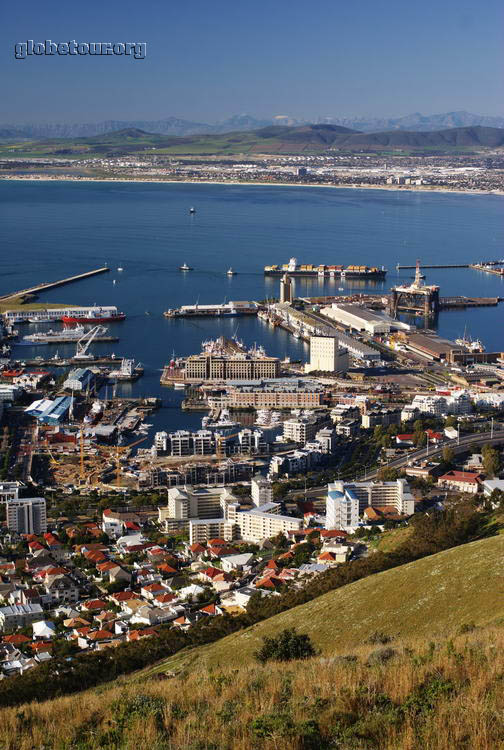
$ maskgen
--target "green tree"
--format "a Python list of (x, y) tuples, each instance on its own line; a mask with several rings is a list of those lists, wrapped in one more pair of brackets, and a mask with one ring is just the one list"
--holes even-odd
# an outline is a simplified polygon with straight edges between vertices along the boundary
[(307, 659), (317, 654), (308, 634), (298, 634), (295, 628), (289, 628), (283, 630), (278, 636), (270, 638), (266, 636), (263, 640), (263, 645), (254, 655), (257, 661), (264, 663), (271, 660), (278, 661), (288, 661), (292, 660)]
[(443, 461), (448, 465), (452, 465), (455, 455), (453, 448), (450, 446), (444, 446), (443, 448), (442, 455)]
[(489, 479), (493, 478), (499, 473), (500, 467), (500, 459), (498, 451), (494, 448), (488, 445), (485, 445), (482, 450), (483, 462), (484, 469), (486, 474)]

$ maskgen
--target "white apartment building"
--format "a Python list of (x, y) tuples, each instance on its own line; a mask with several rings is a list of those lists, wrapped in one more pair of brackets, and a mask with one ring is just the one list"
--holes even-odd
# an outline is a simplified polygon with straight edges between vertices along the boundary
[(184, 522), (187, 529), (190, 519), (213, 519), (225, 516), (225, 510), (229, 502), (235, 502), (236, 499), (228, 489), (224, 487), (201, 488), (195, 489), (187, 484), (183, 487), (171, 487), (168, 491), (168, 501), (167, 506), (158, 508), (158, 518), (160, 523), (164, 523), (167, 529), (171, 528), (171, 522), (175, 522), (172, 526), (177, 527), (182, 525), (178, 522)]
[(412, 401), (411, 408), (416, 409), (420, 412), (440, 416), (444, 414), (468, 414), (472, 412), (472, 400), (470, 394), (465, 391), (459, 391), (448, 396), (430, 395), (416, 395)]
[(261, 475), (260, 474), (253, 477), (251, 481), (251, 495), (253, 504), (257, 507), (273, 502), (273, 488), (271, 482)]
[(414, 514), (414, 498), (405, 479), (399, 479), (391, 482), (354, 482), (350, 483), (336, 482), (328, 485), (328, 494), (326, 504), (326, 529), (339, 528), (345, 530), (349, 528), (355, 528), (358, 524), (358, 519), (367, 507), (393, 507), (398, 514), (410, 516)]
[(7, 526), (9, 530), (19, 534), (40, 534), (47, 531), (46, 502), (44, 498), (13, 498), (6, 501), (6, 508)]
[(340, 346), (339, 339), (335, 336), (310, 336), (310, 363), (305, 365), (305, 372), (321, 371), (326, 372), (347, 372), (349, 365), (349, 361), (348, 350)]
[(20, 483), (15, 481), (9, 481), (5, 482), (0, 482), (0, 502), (6, 502), (17, 499), (19, 495)]
[(154, 440), (154, 444), (157, 454), (166, 454), (169, 449), (169, 442), (168, 433), (165, 431), (160, 431), (155, 433)]
[(201, 544), (206, 543), (210, 539), (220, 538), (226, 541), (232, 541), (235, 537), (235, 524), (224, 518), (216, 518), (212, 519), (191, 519), (189, 522), (189, 545), (197, 543)]
[(325, 418), (321, 419), (316, 417), (305, 417), (293, 418), (286, 420), (283, 424), (283, 436), (285, 440), (303, 444), (312, 440), (320, 429), (331, 424), (331, 420), (327, 414)]
[(278, 514), (279, 504), (271, 503), (255, 508), (249, 511), (239, 511), (239, 503), (229, 504), (227, 510), (228, 520), (235, 522), (237, 533), (236, 538), (254, 543), (258, 543), (280, 533), (287, 535), (289, 531), (296, 531), (303, 528), (303, 519), (286, 516)]
[(358, 527), (359, 523), (359, 501), (351, 489), (348, 489), (343, 482), (339, 481), (328, 485), (328, 491), (326, 503), (326, 529), (352, 530)]

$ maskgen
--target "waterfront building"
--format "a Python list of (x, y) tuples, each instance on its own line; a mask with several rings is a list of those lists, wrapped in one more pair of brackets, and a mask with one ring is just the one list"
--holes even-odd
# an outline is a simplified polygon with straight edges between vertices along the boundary
[(238, 342), (221, 337), (216, 341), (210, 341), (202, 343), (204, 348), (201, 354), (188, 356), (185, 363), (185, 380), (256, 380), (266, 378), (277, 378), (280, 373), (280, 362), (278, 358), (266, 356), (264, 349), (260, 347), (248, 349)]
[(310, 381), (293, 378), (279, 378), (270, 380), (262, 380), (258, 382), (228, 383), (225, 396), (221, 398), (222, 405), (235, 408), (253, 407), (257, 409), (274, 408), (312, 408), (323, 405), (324, 387), (314, 381)]
[(332, 336), (310, 336), (310, 362), (304, 367), (306, 372), (320, 371), (325, 372), (347, 372), (349, 365), (348, 350), (342, 347), (336, 335)]
[(7, 498), (6, 509), (7, 528), (12, 531), (18, 534), (39, 534), (47, 532), (46, 506), (46, 502), (44, 498)]

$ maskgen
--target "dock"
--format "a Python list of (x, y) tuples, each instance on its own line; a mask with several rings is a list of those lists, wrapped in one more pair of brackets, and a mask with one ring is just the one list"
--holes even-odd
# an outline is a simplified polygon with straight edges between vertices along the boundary
[[(56, 345), (71, 343), (76, 344), (78, 340), (74, 337), (62, 337), (55, 340), (29, 340), (25, 336), (21, 342), (17, 342), (24, 346), (29, 345), (29, 346), (50, 345)], [(93, 342), (118, 342), (120, 337), (114, 336), (110, 336), (98, 336), (93, 338)]]
[[(481, 270), (488, 270), (492, 272), (496, 272), (485, 267), (488, 266), (497, 266), (502, 265), (502, 261), (498, 260), (492, 260), (481, 263), (470, 263), (438, 264), (419, 264), (420, 269), (439, 269), (462, 268), (471, 268)], [(398, 263), (396, 266), (396, 271), (405, 270), (416, 270), (417, 266), (416, 265), (402, 265)]]
[(107, 266), (92, 270), (63, 279), (50, 282), (44, 282), (35, 286), (0, 296), (0, 301), (6, 301), (13, 298), (34, 294), (35, 294), (88, 278), (110, 271), (110, 270)]
[(489, 268), (490, 264), (470, 264), (470, 268), (499, 276), (504, 278), (504, 267), (502, 267), (503, 264), (501, 263), (501, 267), (495, 268), (490, 267)]
[(440, 309), (459, 308), (471, 307), (494, 306), (498, 305), (502, 300), (504, 298), (498, 297), (480, 298), (476, 298), (461, 296), (455, 296), (451, 297), (440, 297), (439, 304)]
[(122, 357), (118, 356), (106, 356), (102, 357), (98, 357), (81, 359), (72, 357), (59, 359), (51, 358), (48, 359), (43, 357), (32, 359), (15, 360), (12, 366), (13, 369), (30, 367), (77, 367), (75, 366), (85, 367), (89, 365), (102, 365), (117, 364), (121, 362)]

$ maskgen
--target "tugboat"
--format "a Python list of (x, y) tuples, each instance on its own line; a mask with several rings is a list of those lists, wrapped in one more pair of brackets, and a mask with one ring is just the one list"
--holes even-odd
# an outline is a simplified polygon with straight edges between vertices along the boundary
[(192, 206), (189, 210), (190, 215), (191, 214), (195, 214), (196, 213), (196, 209), (193, 207)]
[(227, 276), (232, 276), (236, 275), (236, 270), (235, 272), (231, 266), (227, 271)]
[(187, 265), (187, 263), (184, 263), (183, 265), (179, 267), (179, 270), (184, 271), (190, 271), (194, 270), (193, 268)]

